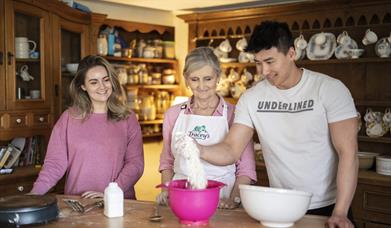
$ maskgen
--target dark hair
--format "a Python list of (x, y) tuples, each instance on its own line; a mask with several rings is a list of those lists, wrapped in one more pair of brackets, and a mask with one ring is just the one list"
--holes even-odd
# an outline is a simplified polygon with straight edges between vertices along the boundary
[(119, 82), (118, 77), (116, 73), (109, 62), (105, 58), (98, 56), (90, 55), (85, 57), (80, 61), (77, 72), (70, 85), (70, 95), (72, 99), (72, 108), (71, 110), (73, 115), (83, 119), (87, 118), (93, 111), (93, 106), (88, 93), (81, 88), (85, 83), (85, 79), (87, 74), (90, 69), (99, 66), (103, 66), (106, 70), (110, 79), (112, 86), (112, 93), (109, 98), (107, 102), (108, 111), (107, 115), (109, 120), (119, 121), (127, 118), (130, 114), (126, 99), (126, 94)]
[(246, 51), (249, 52), (256, 53), (262, 50), (267, 50), (273, 48), (271, 47), (276, 47), (278, 51), (282, 53), (287, 54), (289, 48), (294, 46), (293, 43), (294, 43), (293, 39), (292, 34), (287, 23), (283, 23), (275, 21), (263, 21), (261, 24), (256, 26), (250, 38)]

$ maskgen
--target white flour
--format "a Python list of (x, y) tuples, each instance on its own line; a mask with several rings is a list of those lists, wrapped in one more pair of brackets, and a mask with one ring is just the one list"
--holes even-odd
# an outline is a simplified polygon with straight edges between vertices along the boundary
[(199, 150), (192, 138), (183, 133), (176, 133), (175, 136), (175, 145), (174, 145), (178, 155), (182, 156), (186, 159), (189, 171), (188, 181), (190, 184), (192, 189), (205, 189), (207, 185), (207, 181), (205, 173), (199, 157)]

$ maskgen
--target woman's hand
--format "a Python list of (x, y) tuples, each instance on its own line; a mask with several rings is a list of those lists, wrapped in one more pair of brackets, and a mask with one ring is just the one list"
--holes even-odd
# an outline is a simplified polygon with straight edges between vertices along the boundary
[(83, 198), (103, 198), (104, 196), (104, 194), (100, 192), (92, 191), (86, 191), (88, 192), (84, 192), (81, 196)]
[(223, 199), (220, 199), (219, 204), (219, 209), (234, 209), (239, 207), (240, 203), (238, 203), (234, 202), (234, 200), (230, 198), (229, 199), (225, 198), (221, 198)]

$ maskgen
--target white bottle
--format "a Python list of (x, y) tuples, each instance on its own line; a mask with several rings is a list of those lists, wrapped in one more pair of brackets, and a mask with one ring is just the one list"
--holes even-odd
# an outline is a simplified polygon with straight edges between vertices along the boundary
[(105, 188), (104, 195), (104, 215), (110, 218), (113, 217), (119, 217), (123, 216), (124, 210), (124, 195), (122, 190), (118, 185), (116, 182), (112, 182)]

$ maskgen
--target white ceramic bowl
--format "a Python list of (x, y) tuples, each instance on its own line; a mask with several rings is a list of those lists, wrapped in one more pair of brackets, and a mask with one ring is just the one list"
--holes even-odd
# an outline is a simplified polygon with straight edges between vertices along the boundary
[(385, 156), (377, 156), (376, 159), (376, 172), (383, 175), (391, 175), (391, 156), (387, 156), (383, 155)]
[(288, 227), (293, 226), (293, 224), (304, 216), (309, 207), (312, 193), (302, 191), (265, 187), (246, 185), (239, 185), (241, 201), (246, 212), (253, 218), (261, 222), (261, 224), (267, 227)]
[(74, 74), (77, 72), (78, 66), (80, 64), (76, 63), (68, 63), (70, 64), (66, 64), (66, 70), (71, 73)]
[(376, 156), (380, 154), (376, 153), (370, 152), (358, 152), (359, 164), (359, 169), (369, 169), (373, 166), (375, 159)]

